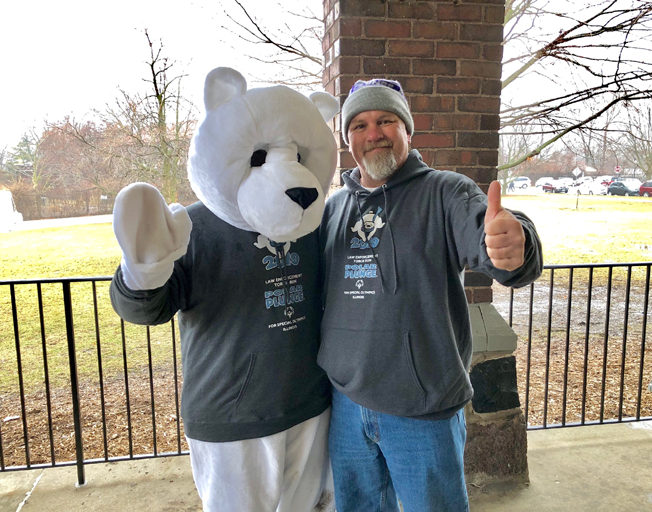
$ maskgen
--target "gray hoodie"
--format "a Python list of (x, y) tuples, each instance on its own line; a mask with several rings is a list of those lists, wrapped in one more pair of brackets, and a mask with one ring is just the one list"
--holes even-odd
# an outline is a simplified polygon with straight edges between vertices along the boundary
[(360, 172), (357, 168), (343, 174), (344, 187), (329, 198), (320, 230), (324, 277), (322, 335), (318, 363), (327, 373), (334, 387), (358, 404), (373, 410), (395, 415), (433, 419), (450, 417), (470, 399), (473, 393), (468, 374), (472, 352), (472, 339), (468, 307), (463, 283), (465, 267), (482, 272), (507, 286), (521, 287), (540, 277), (543, 265), (540, 240), (531, 221), (521, 212), (512, 212), (521, 221), (526, 237), (525, 264), (513, 272), (496, 269), (487, 255), (484, 240), (484, 218), (488, 198), (471, 179), (455, 172), (432, 170), (424, 164), (418, 151), (412, 149), (405, 164), (382, 186), (370, 192), (360, 185)]
[(277, 247), (262, 235), (236, 228), (218, 218), (201, 203), (196, 203), (188, 208), (193, 225), (187, 253), (175, 263), (173, 275), (163, 287), (154, 290), (132, 291), (125, 284), (119, 267), (109, 289), (113, 307), (122, 318), (136, 324), (154, 325), (167, 322), (178, 313), (184, 378), (181, 410), (186, 435), (193, 439), (212, 442), (224, 442), (267, 436), (287, 429), (324, 411), (330, 405), (330, 388), (325, 373), (315, 364), (319, 342), (319, 299), (318, 278), (319, 250), (316, 231), (297, 240)]

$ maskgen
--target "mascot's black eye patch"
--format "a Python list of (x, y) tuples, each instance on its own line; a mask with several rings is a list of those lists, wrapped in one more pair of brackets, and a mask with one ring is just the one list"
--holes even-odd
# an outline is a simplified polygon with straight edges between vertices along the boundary
[(301, 156), (298, 152), (297, 154), (297, 159), (300, 164), (301, 161)]
[(267, 153), (264, 149), (259, 149), (252, 154), (250, 161), (251, 166), (254, 167), (259, 167), (261, 166), (265, 163), (266, 159)]

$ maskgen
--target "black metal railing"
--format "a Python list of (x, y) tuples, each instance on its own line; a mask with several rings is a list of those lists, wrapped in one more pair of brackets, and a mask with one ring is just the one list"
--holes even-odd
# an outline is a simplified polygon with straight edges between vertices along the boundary
[[(143, 327), (125, 323), (112, 311), (108, 290), (110, 277), (0, 281), (0, 471), (76, 465), (79, 485), (85, 483), (84, 464), (188, 454), (179, 413), (180, 367), (175, 321), (156, 327)], [(519, 391), (529, 429), (644, 420), (652, 417), (652, 395), (645, 386), (652, 381), (652, 358), (646, 346), (652, 262), (644, 263), (546, 266), (542, 278), (524, 289), (512, 290), (497, 285), (494, 289), (494, 303), (520, 337), (518, 347)]]
[(544, 275), (536, 282), (520, 290), (507, 289), (498, 285), (494, 287), (494, 304), (519, 336), (517, 359), (520, 395), (528, 428), (533, 429), (647, 420), (652, 418), (652, 358), (646, 345), (650, 295), (650, 272), (652, 262), (645, 263), (556, 265), (545, 266)]
[(85, 483), (84, 464), (188, 454), (179, 413), (179, 354), (174, 320), (163, 326), (145, 327), (126, 324), (112, 310), (108, 293), (109, 277), (0, 281), (0, 471), (8, 471), (44, 467), (76, 465), (79, 485)]

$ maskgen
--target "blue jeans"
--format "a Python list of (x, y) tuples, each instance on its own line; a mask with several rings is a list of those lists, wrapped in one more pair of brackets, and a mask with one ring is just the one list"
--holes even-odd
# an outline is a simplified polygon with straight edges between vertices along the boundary
[(452, 418), (441, 420), (424, 420), (390, 415), (373, 411), (356, 404), (333, 388), (332, 409), (329, 439), (329, 447), (334, 479), (337, 512), (399, 512), (399, 499), (405, 512), (467, 512), (469, 508), (464, 476), (463, 454), (466, 437), (466, 428), (463, 409), (459, 410)]

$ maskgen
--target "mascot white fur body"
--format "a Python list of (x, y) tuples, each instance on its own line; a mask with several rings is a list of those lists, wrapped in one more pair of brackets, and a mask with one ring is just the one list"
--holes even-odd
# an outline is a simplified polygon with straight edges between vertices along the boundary
[[(244, 77), (231, 68), (217, 68), (207, 75), (204, 95), (206, 114), (192, 141), (189, 162), (189, 180), (200, 202), (186, 208), (176, 205), (167, 206), (156, 188), (139, 182), (120, 191), (114, 209), (114, 230), (124, 255), (111, 286), (111, 300), (119, 315), (130, 322), (151, 325), (168, 322), (178, 311), (182, 347), (184, 382), (181, 410), (190, 450), (194, 477), (205, 511), (226, 510), (284, 512), (307, 512), (317, 505), (329, 475), (326, 445), (329, 415), (329, 383), (316, 361), (319, 335), (320, 299), (318, 276), (319, 249), (316, 232), (323, 212), (324, 198), (335, 172), (336, 143), (327, 123), (340, 109), (336, 100), (326, 93), (313, 93), (310, 98), (283, 86), (248, 90)], [(333, 509), (322, 500), (320, 510)]]

